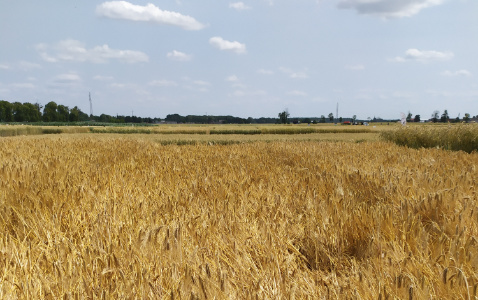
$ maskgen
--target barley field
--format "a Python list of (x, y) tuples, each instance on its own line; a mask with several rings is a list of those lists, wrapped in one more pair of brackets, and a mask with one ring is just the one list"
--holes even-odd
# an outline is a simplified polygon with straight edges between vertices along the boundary
[(474, 123), (469, 124), (461, 124), (434, 126), (398, 126), (392, 130), (381, 131), (380, 134), (381, 138), (385, 140), (391, 141), (397, 144), (413, 148), (430, 148), (435, 147), (447, 150), (471, 152), (478, 151), (478, 124)]
[(478, 204), (477, 199), (478, 153), (453, 152), (440, 149), (412, 149), (381, 141), (258, 140), (226, 144), (216, 143), (166, 144), (153, 135), (60, 134), (0, 138), (0, 299), (363, 299), (473, 299), (477, 296), (478, 278)]

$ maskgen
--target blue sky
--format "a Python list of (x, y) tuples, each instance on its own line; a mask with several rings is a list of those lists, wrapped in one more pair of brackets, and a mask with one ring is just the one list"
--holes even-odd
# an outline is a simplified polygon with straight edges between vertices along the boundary
[(178, 0), (150, 1), (135, 0), (125, 1), (54, 1), (0, 0), (0, 100), (46, 104), (52, 101), (89, 112), (88, 92), (92, 94), (94, 114), (129, 115), (164, 118), (167, 114), (228, 115), (243, 117), (276, 117), (279, 112), (287, 108), (294, 117), (317, 117), (334, 113), (339, 102), (339, 116), (365, 119), (369, 117), (399, 118), (401, 112), (421, 115), (422, 119), (429, 118), (434, 111), (447, 109), (451, 117), (466, 113), (478, 116), (478, 0), (312, 0), (196, 1)]

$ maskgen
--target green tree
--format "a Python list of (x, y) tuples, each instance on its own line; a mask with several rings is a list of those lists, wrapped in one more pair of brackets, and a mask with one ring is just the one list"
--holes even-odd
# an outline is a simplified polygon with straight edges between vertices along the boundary
[(432, 115), (432, 120), (434, 123), (438, 122), (439, 116), (439, 111), (435, 110)]
[(69, 117), (69, 121), (72, 122), (77, 122), (79, 121), (79, 117), (81, 110), (76, 106), (70, 110)]
[(356, 115), (353, 115), (352, 120), (352, 124), (355, 124), (357, 117)]
[(14, 102), (13, 105), (13, 118), (15, 122), (23, 122), (25, 119), (25, 113), (23, 104), (19, 102)]
[(99, 121), (102, 122), (109, 123), (107, 122), (112, 122), (113, 118), (112, 116), (105, 114), (101, 114), (99, 118)]
[(414, 122), (420, 122), (420, 115), (415, 115)]
[[(83, 122), (88, 121), (90, 119), (88, 114), (83, 112), (79, 109), (77, 107), (78, 111), (78, 118), (79, 120), (77, 121)], [(124, 120), (121, 122), (124, 123)]]
[(288, 119), (290, 115), (287, 109), (282, 112), (278, 114), (279, 120), (280, 118), (280, 123), (284, 124), (288, 124), (289, 123)]
[(58, 106), (55, 102), (51, 101), (45, 105), (43, 112), (43, 120), (46, 122), (54, 122), (58, 121), (58, 114), (57, 110)]
[(26, 103), (23, 103), (25, 118), (24, 122), (25, 121), (32, 122), (37, 122), (41, 121), (41, 111), (40, 107), (41, 107), (38, 103), (34, 104), (28, 102), (24, 102)]
[(1, 102), (0, 100), (0, 121), (3, 122), (11, 122), (14, 120), (13, 117), (13, 105), (7, 101), (2, 100)]
[(441, 122), (445, 123), (449, 121), (449, 116), (447, 110), (444, 110), (444, 111), (440, 119)]
[(406, 120), (407, 122), (411, 122), (412, 118), (412, 113), (409, 111), (407, 115)]
[(58, 121), (63, 122), (68, 122), (69, 120), (69, 108), (66, 106), (62, 105), (58, 105), (57, 108)]
[(465, 115), (463, 119), (466, 123), (468, 123), (470, 119), (470, 114), (469, 113), (465, 113)]
[(331, 122), (333, 122), (334, 121), (334, 117), (333, 113), (329, 113), (328, 117)]

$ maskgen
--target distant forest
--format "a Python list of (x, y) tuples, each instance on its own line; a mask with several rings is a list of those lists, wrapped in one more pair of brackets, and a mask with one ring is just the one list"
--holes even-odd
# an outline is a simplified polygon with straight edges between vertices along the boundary
[[(165, 119), (157, 118), (145, 118), (134, 116), (125, 116), (121, 115), (113, 116), (105, 114), (97, 115), (89, 115), (80, 110), (77, 106), (70, 108), (64, 105), (58, 104), (53, 101), (47, 103), (44, 107), (38, 103), (33, 104), (28, 102), (21, 103), (17, 102), (11, 103), (4, 100), (0, 100), (0, 122), (6, 123), (15, 122), (27, 122), (31, 123), (44, 122), (86, 122), (91, 121), (105, 123), (159, 123), (163, 122), (174, 123), (218, 124), (268, 124), (280, 123), (280, 118), (267, 118), (263, 117), (259, 118), (243, 118), (231, 116), (193, 115), (182, 116), (178, 114), (168, 114)], [(333, 122), (333, 120), (326, 119), (322, 115), (322, 118), (289, 118), (288, 121), (292, 123), (320, 123)]]
[(23, 103), (17, 102), (11, 103), (0, 99), (0, 122), (29, 122), (33, 123), (38, 122), (82, 122), (91, 121), (107, 123), (152, 123), (159, 122), (160, 118), (144, 118), (133, 116), (112, 116), (104, 114), (97, 116), (91, 116), (83, 112), (76, 106), (70, 109), (69, 107), (56, 103), (52, 101), (46, 104), (44, 107), (37, 103), (33, 104), (28, 102)]
[[(148, 117), (144, 118), (136, 116), (125, 116), (121, 115), (113, 116), (105, 114), (97, 115), (89, 115), (80, 110), (77, 106), (70, 108), (64, 105), (58, 104), (52, 101), (43, 106), (38, 103), (20, 102), (11, 103), (4, 100), (0, 100), (0, 122), (5, 123), (20, 122), (24, 123), (53, 122), (59, 123), (84, 122), (109, 123), (115, 124), (134, 123), (152, 124), (163, 123), (184, 123), (207, 124), (255, 124), (296, 123), (326, 123), (349, 122), (353, 123), (360, 122), (394, 122), (399, 120), (385, 120), (381, 118), (369, 118), (366, 120), (358, 120), (355, 115), (351, 118), (337, 118), (331, 113), (326, 116), (304, 118), (290, 117), (288, 111), (279, 112), (277, 118), (269, 118), (265, 117), (257, 118), (243, 118), (231, 116), (195, 115), (182, 116), (178, 114), (168, 114), (165, 119)], [(458, 117), (455, 119), (449, 117), (446, 109), (440, 117), (439, 111), (434, 111), (430, 120), (433, 122), (454, 122), (476, 120), (478, 116), (472, 117), (468, 113), (461, 119)], [(414, 119), (409, 111), (407, 118), (407, 122), (420, 122), (420, 115), (416, 115)]]

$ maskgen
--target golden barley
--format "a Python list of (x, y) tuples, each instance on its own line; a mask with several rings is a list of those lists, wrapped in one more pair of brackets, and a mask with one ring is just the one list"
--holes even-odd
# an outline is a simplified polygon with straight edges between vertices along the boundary
[(83, 135), (7, 137), (0, 139), (0, 298), (195, 298), (240, 299), (249, 297), (266, 298), (359, 298), (406, 299), (467, 297), (476, 295), (478, 272), (478, 226), (476, 182), (478, 175), (478, 153), (452, 152), (436, 149), (410, 149), (383, 142), (352, 143), (345, 142), (289, 141), (218, 144), (164, 145), (154, 139), (139, 136)]

